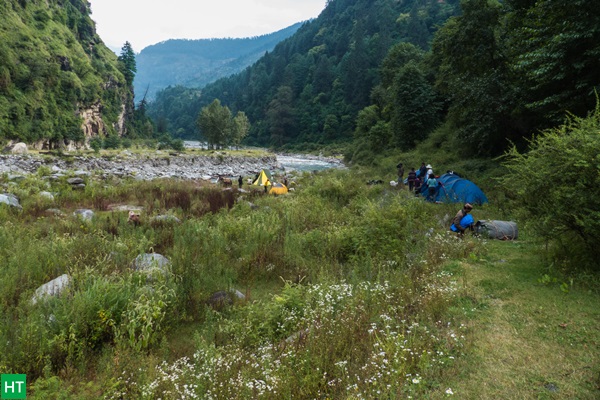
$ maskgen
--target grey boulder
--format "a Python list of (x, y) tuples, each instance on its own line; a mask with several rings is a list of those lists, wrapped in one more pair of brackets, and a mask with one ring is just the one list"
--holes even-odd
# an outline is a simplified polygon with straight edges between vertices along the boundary
[(131, 264), (131, 268), (136, 271), (152, 274), (156, 272), (163, 273), (163, 274), (167, 273), (171, 264), (170, 260), (162, 255), (157, 253), (145, 253), (137, 256)]
[(6, 193), (4, 194), (0, 194), (0, 203), (6, 204), (12, 207), (19, 208), (17, 209), (22, 209), (22, 206), (21, 206), (17, 197), (11, 194)]
[(68, 274), (64, 274), (44, 284), (37, 289), (36, 290), (31, 300), (34, 305), (39, 301), (45, 297), (50, 296), (56, 296), (60, 295), (63, 291), (69, 287), (71, 283), (71, 278)]

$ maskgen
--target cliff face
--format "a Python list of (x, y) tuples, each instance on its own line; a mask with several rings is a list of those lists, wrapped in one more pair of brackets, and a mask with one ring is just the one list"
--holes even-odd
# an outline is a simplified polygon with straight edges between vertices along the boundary
[(90, 4), (85, 0), (2, 0), (0, 4), (0, 141), (17, 140), (35, 144), (39, 148), (48, 147), (83, 145), (93, 136), (111, 134), (123, 135), (125, 127), (123, 110), (133, 97), (131, 90), (119, 68), (117, 56), (103, 44), (96, 32), (94, 23), (90, 17)]

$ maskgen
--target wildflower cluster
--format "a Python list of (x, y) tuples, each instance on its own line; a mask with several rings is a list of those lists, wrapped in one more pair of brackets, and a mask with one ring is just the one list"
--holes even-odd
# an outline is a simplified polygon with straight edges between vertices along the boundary
[(427, 248), (426, 257), (423, 262), (429, 265), (437, 265), (451, 259), (458, 259), (466, 257), (472, 254), (480, 255), (486, 251), (487, 241), (476, 237), (466, 237), (462, 238), (451, 232), (446, 232), (442, 234), (438, 233), (430, 237), (430, 244)]
[[(192, 359), (184, 357), (171, 364), (163, 363), (157, 366), (154, 379), (141, 388), (142, 398), (155, 398), (160, 397), (189, 399), (250, 398), (264, 399), (273, 398), (324, 397), (380, 398), (421, 393), (428, 385), (426, 375), (430, 370), (441, 368), (451, 363), (463, 339), (448, 323), (439, 322), (429, 327), (419, 321), (421, 317), (407, 313), (403, 301), (404, 289), (387, 282), (378, 283), (364, 282), (355, 285), (343, 282), (336, 284), (322, 284), (303, 286), (290, 285), (268, 304), (256, 303), (243, 308), (246, 318), (240, 326), (240, 315), (234, 320), (223, 322), (223, 329), (229, 333), (229, 341), (219, 347), (202, 341)], [(268, 334), (259, 341), (250, 340), (247, 331), (259, 329)], [(439, 295), (447, 295), (452, 292), (452, 286), (440, 286)], [(450, 279), (445, 273), (431, 279)], [(256, 309), (267, 310), (270, 315), (260, 314)], [(236, 335), (231, 336), (232, 331), (243, 327)], [(433, 288), (421, 291), (426, 294)]]

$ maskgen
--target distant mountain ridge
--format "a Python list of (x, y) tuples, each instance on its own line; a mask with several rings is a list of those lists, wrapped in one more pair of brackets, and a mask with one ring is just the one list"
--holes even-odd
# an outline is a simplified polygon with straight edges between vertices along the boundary
[(273, 33), (254, 37), (240, 38), (204, 39), (197, 40), (183, 39), (171, 39), (145, 48), (136, 56), (137, 72), (134, 82), (134, 88), (136, 95), (136, 101), (141, 100), (146, 93), (146, 100), (152, 100), (157, 92), (167, 87), (180, 85), (193, 88), (200, 88), (219, 79), (239, 72), (251, 65), (267, 52), (273, 50), (278, 43), (291, 36), (303, 25), (302, 21), (291, 26)]

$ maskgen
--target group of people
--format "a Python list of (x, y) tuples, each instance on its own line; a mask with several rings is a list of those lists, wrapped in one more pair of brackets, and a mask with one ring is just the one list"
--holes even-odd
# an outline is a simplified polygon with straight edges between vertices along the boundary
[[(423, 162), (417, 172), (413, 166), (407, 176), (408, 189), (412, 192), (414, 191), (416, 194), (420, 193), (422, 185), (427, 185), (427, 201), (433, 201), (437, 188), (438, 183), (435, 177), (432, 166)], [(404, 167), (402, 162), (397, 165), (398, 173), (398, 185), (403, 188), (404, 185)]]
[[(433, 203), (437, 190), (438, 182), (434, 174), (432, 166), (423, 162), (417, 172), (413, 166), (407, 174), (408, 191), (413, 191), (418, 195), (421, 191), (422, 185), (426, 185), (427, 191), (426, 200)], [(474, 222), (473, 217), (469, 214), (474, 207), (469, 203), (465, 203), (463, 207), (452, 220), (450, 230), (457, 233), (462, 236), (466, 230), (473, 229)], [(398, 173), (398, 185), (402, 188), (404, 185), (404, 167), (402, 162), (397, 165)]]

